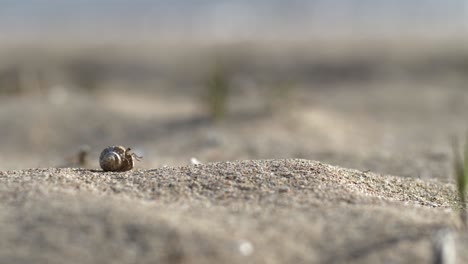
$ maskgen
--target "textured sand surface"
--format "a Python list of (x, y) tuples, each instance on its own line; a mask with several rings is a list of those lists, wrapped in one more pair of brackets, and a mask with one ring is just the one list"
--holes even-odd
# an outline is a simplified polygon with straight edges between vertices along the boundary
[(429, 181), (381, 175), (336, 167), (313, 161), (291, 160), (238, 161), (179, 167), (168, 167), (146, 170), (137, 170), (124, 173), (107, 173), (97, 170), (75, 169), (36, 169), (0, 172), (0, 263), (344, 263), (408, 262), (415, 263), (429, 263), (435, 260), (440, 232), (448, 232), (457, 243), (448, 247), (456, 252), (459, 260), (468, 260), (466, 252), (468, 237), (455, 229), (453, 186), (434, 180)]

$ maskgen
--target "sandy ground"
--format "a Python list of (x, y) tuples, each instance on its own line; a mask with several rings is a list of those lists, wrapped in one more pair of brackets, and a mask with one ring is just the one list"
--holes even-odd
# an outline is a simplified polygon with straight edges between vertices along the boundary
[(169, 167), (120, 173), (105, 173), (97, 170), (75, 169), (36, 169), (4, 172), (0, 174), (2, 207), (0, 211), (0, 263), (238, 263), (436, 263), (437, 254), (455, 254), (460, 264), (468, 260), (465, 249), (468, 238), (464, 232), (457, 231), (454, 211), (453, 185), (377, 174), (340, 168), (309, 160), (265, 160), (257, 161), (226, 162), (179, 167)]

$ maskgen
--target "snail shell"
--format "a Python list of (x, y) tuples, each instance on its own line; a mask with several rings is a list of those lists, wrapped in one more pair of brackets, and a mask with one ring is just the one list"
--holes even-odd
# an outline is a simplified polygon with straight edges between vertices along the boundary
[(119, 172), (128, 171), (134, 168), (134, 159), (138, 160), (142, 157), (139, 157), (133, 153), (132, 153), (130, 148), (126, 148), (121, 146), (110, 146), (105, 149), (101, 152), (99, 160), (101, 168), (105, 171), (112, 171)]

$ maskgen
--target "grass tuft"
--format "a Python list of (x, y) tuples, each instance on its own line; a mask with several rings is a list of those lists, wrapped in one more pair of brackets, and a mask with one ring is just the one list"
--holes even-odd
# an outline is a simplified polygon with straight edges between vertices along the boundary
[(217, 63), (211, 73), (206, 82), (206, 87), (205, 102), (206, 106), (211, 118), (214, 122), (218, 122), (224, 119), (226, 115), (227, 110), (227, 106), (229, 94), (229, 75), (227, 70), (221, 63)]
[(460, 220), (465, 228), (467, 224), (467, 220), (466, 191), (468, 180), (468, 145), (466, 142), (464, 148), (463, 154), (462, 156), (458, 147), (458, 144), (454, 138), (453, 142), (454, 160), (453, 167), (454, 165), (454, 173), (457, 187), (459, 203), (460, 203)]

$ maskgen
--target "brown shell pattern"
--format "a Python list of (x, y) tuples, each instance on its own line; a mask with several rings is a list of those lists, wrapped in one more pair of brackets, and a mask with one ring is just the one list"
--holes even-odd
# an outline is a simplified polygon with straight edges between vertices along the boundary
[(109, 171), (122, 172), (131, 170), (134, 166), (134, 159), (139, 158), (135, 154), (131, 153), (131, 148), (126, 148), (122, 146), (110, 146), (105, 149), (101, 152), (99, 160), (101, 168), (105, 171)]

